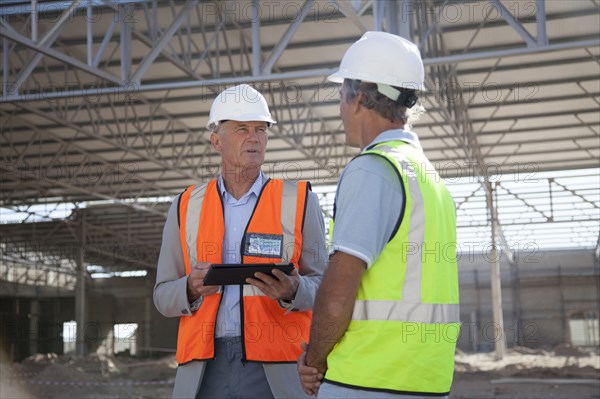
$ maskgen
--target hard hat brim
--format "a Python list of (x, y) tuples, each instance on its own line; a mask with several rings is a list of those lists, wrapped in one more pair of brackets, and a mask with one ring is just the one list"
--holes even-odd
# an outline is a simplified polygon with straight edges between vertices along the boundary
[[(327, 81), (328, 80), (335, 83), (343, 83), (344, 79), (357, 79), (366, 82), (371, 82), (371, 80), (367, 78), (356, 77), (352, 77), (348, 76), (340, 71), (337, 71), (327, 77)], [(422, 93), (426, 93), (428, 91), (424, 84), (415, 84), (405, 88), (402, 84), (397, 86), (393, 83), (386, 83), (387, 84), (397, 87), (412, 89)], [(377, 83), (376, 81), (371, 83)]]
[[(227, 120), (231, 120), (241, 122), (252, 122), (256, 121), (261, 122), (266, 122), (270, 126), (278, 123), (276, 121), (270, 118), (262, 117), (258, 117), (254, 114), (251, 115), (237, 115)], [(219, 125), (220, 121), (209, 121), (206, 126), (207, 130), (212, 130)]]
[(345, 77), (340, 74), (340, 71), (338, 71), (328, 76), (327, 79), (332, 82), (337, 83), (343, 83)]

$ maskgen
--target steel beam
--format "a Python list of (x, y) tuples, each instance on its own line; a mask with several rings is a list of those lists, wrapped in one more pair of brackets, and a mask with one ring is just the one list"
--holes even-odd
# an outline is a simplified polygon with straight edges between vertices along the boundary
[[(145, 154), (135, 150), (133, 150), (125, 144), (110, 139), (103, 135), (98, 134), (95, 132), (84, 129), (69, 121), (63, 120), (56, 116), (44, 113), (35, 108), (21, 104), (20, 107), (27, 110), (27, 111), (46, 119), (62, 125), (66, 127), (94, 138), (109, 145), (120, 149), (126, 153), (131, 153), (141, 158), (157, 164), (168, 170), (173, 170), (173, 166), (147, 153)], [(179, 169), (174, 170), (181, 175), (193, 180), (197, 177), (186, 171)]]
[[(358, 28), (359, 32), (364, 33), (368, 30), (364, 25), (360, 19), (356, 9), (349, 5), (346, 0), (336, 0), (336, 3), (340, 12), (347, 18)], [(365, 10), (363, 7), (361, 14)]]
[(132, 28), (129, 24), (128, 20), (127, 12), (120, 7), (118, 11), (118, 16), (120, 23), (120, 49), (121, 77), (121, 81), (126, 84), (130, 82), (131, 72), (131, 32)]
[(390, 0), (383, 2), (385, 6), (384, 11), (386, 22), (386, 31), (393, 34), (398, 35), (399, 33), (398, 21), (400, 14), (398, 7), (398, 0)]
[[(163, 57), (183, 72), (188, 75), (192, 78), (200, 81), (203, 78), (194, 71), (196, 70), (192, 70), (190, 66), (185, 65), (178, 59), (163, 48), (161, 52)], [(150, 38), (139, 32), (133, 29), (132, 35), (146, 45), (151, 48), (153, 47), (153, 42)]]
[(385, 1), (381, 1), (377, 0), (379, 1), (374, 2), (373, 7), (373, 30), (377, 31), (381, 31), (383, 28), (383, 21), (385, 6)]
[(1, 16), (0, 17), (0, 25), (11, 31), (16, 32), (8, 22)]
[(37, 0), (32, 0), (31, 3), (31, 18), (30, 22), (31, 26), (31, 39), (33, 42), (37, 42), (38, 38), (38, 21), (39, 23), (38, 14), (38, 7)]
[(252, 73), (253, 77), (259, 76), (261, 71), (261, 57), (260, 34), (260, 25), (259, 4), (258, 0), (252, 0), (252, 15), (251, 19), (252, 37)]
[[(81, 0), (76, 9), (83, 9), (89, 7), (106, 7), (109, 2), (114, 5), (118, 5), (133, 4), (148, 1), (146, 0)], [(4, 5), (0, 6), (0, 16), (7, 16), (24, 14), (29, 15), (33, 13), (33, 5), (29, 4), (20, 4), (16, 5)], [(45, 1), (37, 5), (37, 9), (38, 13), (47, 14), (54, 13), (58, 11), (62, 11), (70, 7), (70, 3), (67, 1)]]
[[(35, 26), (35, 29), (32, 28), (32, 38), (31, 43), (33, 43), (37, 49), (45, 47), (49, 47), (58, 36), (66, 23), (74, 12), (80, 0), (76, 0), (71, 5), (61, 16), (57, 22), (52, 27), (38, 42), (37, 37), (37, 9), (36, 4), (33, 4), (32, 21), (31, 20), (32, 27)], [(23, 67), (17, 76), (14, 83), (11, 84), (13, 90), (17, 92), (22, 84), (30, 75), (43, 57), (43, 53), (40, 52), (35, 54), (29, 63)]]
[(84, 256), (86, 244), (85, 212), (81, 212), (79, 217), (78, 236), (80, 245), (78, 249), (76, 262), (77, 266), (77, 275), (75, 293), (75, 319), (77, 324), (76, 329), (76, 356), (79, 358), (85, 357), (86, 353), (85, 330), (86, 332), (86, 284), (87, 274)]
[(88, 6), (86, 10), (86, 17), (87, 49), (87, 63), (89, 66), (93, 66), (93, 27), (92, 23), (93, 17), (93, 10), (91, 6)]
[[(243, 76), (204, 80), (199, 80), (141, 85), (135, 88), (135, 92), (159, 91), (183, 89), (254, 82), (262, 82), (323, 76), (327, 76), (337, 70), (337, 68), (323, 68), (281, 73), (261, 74), (254, 76)], [(511, 49), (506, 50), (426, 58), (423, 61), (425, 65), (435, 65), (493, 58), (515, 56), (527, 54), (550, 52), (570, 49), (600, 46), (600, 39), (579, 41)], [(131, 93), (132, 87), (122, 85), (120, 86), (95, 89), (93, 88), (82, 90), (54, 91), (47, 93), (16, 95), (8, 97), (4, 96), (0, 98), (0, 103), (30, 101), (38, 101), (42, 99), (50, 99), (89, 96), (96, 96), (106, 94), (118, 94)], [(116, 83), (120, 83), (119, 79), (95, 68), (90, 68), (84, 63), (79, 62), (76, 66), (88, 73)], [(18, 37), (3, 28), (0, 28), (0, 35), (4, 36), (35, 49), (35, 45), (28, 40)], [(66, 56), (51, 49), (41, 51), (50, 51), (55, 58), (60, 59)]]
[(111, 41), (114, 30), (117, 24), (116, 18), (113, 18), (110, 25), (105, 33), (99, 48), (98, 49), (94, 58), (93, 62), (91, 66), (95, 68), (98, 66), (104, 54), (106, 48), (109, 42)]
[(528, 47), (507, 49), (494, 51), (487, 51), (448, 56), (429, 58), (423, 60), (424, 65), (433, 65), (464, 62), (469, 61), (488, 59), (494, 59), (521, 55), (530, 54), (534, 54), (572, 49), (578, 48), (595, 47), (600, 46), (600, 39), (585, 40), (544, 45), (537, 45)]
[(144, 58), (138, 66), (135, 72), (131, 77), (130, 81), (134, 83), (139, 84), (143, 75), (152, 64), (164, 47), (172, 37), (174, 33), (178, 30), (185, 18), (187, 18), (192, 8), (196, 6), (198, 0), (188, 0), (175, 19), (163, 34), (155, 45), (151, 50)]
[[(225, 24), (225, 20), (221, 20), (219, 24), (215, 28), (214, 32), (213, 32), (211, 37), (207, 42), (205, 36), (206, 34), (203, 29), (202, 34), (204, 45), (204, 50), (200, 56), (199, 56), (195, 66), (194, 66), (192, 71), (194, 75), (200, 66), (206, 59), (210, 54), (210, 49), (217, 40), (218, 36)], [(212, 72), (212, 64), (208, 63), (207, 64)], [(240, 50), (240, 54), (243, 52)], [(201, 16), (198, 17), (200, 20)]]
[[(166, 118), (173, 126), (177, 125), (188, 133), (188, 141), (177, 154), (174, 148), (172, 148), (174, 157), (168, 161), (164, 157), (158, 156), (161, 160), (163, 159), (169, 163), (169, 169), (180, 175), (182, 174), (193, 180), (199, 164), (203, 161), (206, 149), (210, 148), (210, 145), (204, 145), (204, 153), (201, 152), (196, 154), (197, 164), (193, 162), (189, 162), (189, 152), (194, 153), (195, 145), (193, 145), (198, 135), (182, 122), (172, 117), (161, 107), (162, 101), (157, 104), (150, 104), (140, 95), (135, 103), (136, 104), (126, 101), (124, 105), (126, 115), (130, 109), (134, 117), (133, 123), (135, 130), (134, 140), (128, 141), (129, 135), (123, 139), (129, 146), (133, 146), (138, 138), (141, 138), (144, 143), (141, 154), (145, 153), (142, 158), (151, 162), (157, 161), (158, 148), (161, 144), (166, 135), (170, 135), (172, 131), (163, 132), (157, 143), (152, 143), (152, 140), (146, 140), (146, 130), (149, 125), (152, 126), (153, 119)], [(99, 133), (96, 131), (100, 121), (102, 121), (102, 125), (107, 126), (97, 108), (91, 106), (86, 102), (82, 102), (72, 110), (71, 116), (67, 116), (68, 108), (59, 106), (60, 112), (52, 104), (48, 113), (62, 115), (62, 126), (72, 126), (70, 121), (75, 119), (77, 114), (83, 106), (88, 112), (89, 120), (95, 120), (96, 124), (92, 125), (94, 133)], [(162, 189), (151, 188), (152, 184), (145, 182), (140, 178), (141, 186), (138, 193), (133, 195), (135, 197), (149, 195), (153, 192), (160, 193)], [(142, 127), (138, 119), (135, 107), (147, 105), (151, 110), (150, 118), (145, 119)], [(119, 125), (122, 121), (116, 120), (119, 136), (113, 135), (118, 143), (122, 143), (119, 139), (123, 137)], [(191, 173), (184, 172), (182, 168), (189, 166)], [(111, 101), (110, 106), (114, 115), (114, 107)], [(124, 154), (131, 153), (131, 149), (129, 147)], [(97, 114), (98, 118), (91, 116), (95, 111)], [(117, 194), (122, 189), (117, 187)], [(126, 187), (134, 187), (133, 183)], [(165, 193), (169, 197), (172, 193)], [(155, 116), (160, 114), (160, 118)], [(93, 191), (97, 188), (93, 186)], [(101, 195), (105, 193), (97, 193)]]
[(368, 0), (364, 2), (363, 6), (358, 9), (357, 12), (357, 16), (362, 16), (369, 8), (373, 7), (374, 0)]
[(2, 79), (3, 77), (2, 86), (2, 96), (8, 96), (9, 82), (9, 73), (10, 69), (9, 56), (9, 45), (7, 37), (2, 37), (2, 53), (3, 57), (2, 62)]
[(413, 14), (412, 10), (416, 5), (415, 0), (398, 0), (395, 7), (399, 8), (396, 13), (398, 14), (396, 18), (398, 25), (398, 35), (407, 39), (411, 41), (413, 40), (411, 36), (413, 20)]
[(306, 0), (297, 19), (293, 23), (288, 26), (288, 28), (280, 40), (274, 48), (268, 58), (263, 64), (262, 69), (262, 75), (271, 73), (273, 67), (278, 60), (291, 39), (294, 35), (310, 10), (315, 0)]
[[(425, 16), (426, 12), (418, 12), (419, 16), (416, 22), (418, 27), (417, 31), (419, 32), (419, 41), (418, 45), (419, 49), (424, 57), (425, 44), (427, 43), (430, 36), (433, 32), (437, 31), (439, 25), (439, 21), (441, 21), (442, 12), (449, 0), (444, 0), (444, 2), (439, 8), (436, 17), (431, 20), (427, 21)], [(419, 3), (419, 7), (427, 7), (427, 3)], [(425, 28), (427, 29), (425, 32)]]
[[(113, 142), (121, 144), (125, 141), (129, 145), (125, 149), (125, 154), (134, 153), (147, 154), (140, 157), (151, 162), (156, 162), (160, 159), (165, 161), (164, 165), (169, 164), (169, 169), (180, 175), (184, 175), (188, 178), (194, 180), (196, 171), (211, 145), (204, 145), (204, 151), (200, 151), (195, 158), (197, 162), (189, 162), (189, 153), (195, 153), (195, 142), (199, 136), (180, 120), (174, 118), (162, 108), (162, 102), (164, 98), (157, 104), (151, 104), (142, 96), (138, 96), (136, 103), (125, 101), (124, 105), (126, 115), (130, 110), (133, 116), (134, 136), (132, 141), (128, 140), (132, 135), (123, 136), (120, 127), (121, 121), (118, 119), (112, 122), (117, 124), (118, 131), (118, 138), (113, 132)], [(166, 135), (170, 135), (171, 131), (163, 131), (158, 143), (154, 143), (150, 140), (146, 140), (146, 129), (152, 125), (153, 120), (162, 118), (167, 119), (172, 127), (176, 125), (189, 134), (186, 143), (178, 153), (171, 146), (174, 156), (168, 161), (160, 155), (157, 159), (158, 149)], [(62, 114), (60, 126), (76, 126), (82, 129), (82, 125), (73, 125), (70, 121), (74, 119), (83, 106), (88, 112), (89, 120), (97, 121), (92, 126), (94, 134), (98, 134), (97, 129), (100, 124), (109, 128), (97, 107), (92, 107), (86, 102), (82, 102), (74, 108), (60, 107), (61, 112), (57, 112), (51, 102), (49, 114)], [(145, 119), (142, 126), (136, 112), (136, 107), (146, 105), (151, 110), (150, 117)], [(141, 152), (131, 148), (140, 137), (144, 143)], [(146, 181), (138, 194), (143, 196), (147, 189), (148, 185)], [(187, 166), (191, 169), (191, 173), (186, 172), (182, 169)], [(110, 110), (114, 113), (114, 107), (111, 101)], [(70, 116), (66, 116), (68, 111), (73, 111)], [(101, 141), (108, 138), (101, 136)], [(94, 117), (95, 112), (99, 118)], [(109, 137), (108, 142), (112, 142)]]
[[(230, 77), (217, 79), (153, 84), (136, 86), (133, 90), (136, 93), (154, 91), (166, 91), (180, 89), (197, 88), (211, 86), (220, 86), (245, 83), (274, 81), (281, 80), (328, 76), (337, 70), (337, 68), (320, 69), (294, 72), (280, 73), (275, 73), (267, 75)], [(5, 97), (0, 98), (0, 103), (11, 102), (9, 103), (28, 101), (38, 101), (42, 99), (50, 99), (89, 96), (98, 96), (108, 94), (132, 94), (132, 87), (128, 86), (117, 86), (97, 89), (93, 88), (60, 92), (56, 91), (48, 93), (42, 93)]]
[(537, 45), (548, 45), (548, 39), (546, 29), (546, 21), (545, 4), (545, 0), (536, 0), (536, 15), (537, 37)]
[[(89, 67), (87, 64), (65, 54), (46, 46), (40, 46), (33, 42), (29, 39), (7, 29), (0, 27), (0, 35), (25, 46), (56, 59), (99, 78), (121, 85), (122, 84), (122, 80), (113, 75), (96, 68)], [(12, 97), (2, 98), (7, 101), (12, 101), (20, 97), (19, 95)], [(38, 101), (40, 96), (38, 94)]]
[(524, 39), (528, 46), (533, 46), (539, 43), (523, 26), (520, 22), (516, 20), (509, 10), (498, 0), (491, 0), (491, 2), (498, 10), (498, 12), (517, 33)]

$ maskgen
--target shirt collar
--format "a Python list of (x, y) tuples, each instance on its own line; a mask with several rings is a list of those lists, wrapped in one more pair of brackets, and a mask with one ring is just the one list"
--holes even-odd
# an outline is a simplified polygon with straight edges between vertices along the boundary
[(413, 146), (418, 149), (422, 150), (418, 136), (413, 132), (401, 129), (394, 129), (392, 130), (388, 130), (381, 133), (369, 144), (364, 148), (368, 148), (380, 143), (390, 141), (396, 141), (400, 140), (405, 142)]
[[(248, 191), (242, 197), (249, 195), (251, 193), (255, 194), (257, 197), (259, 196), (263, 186), (266, 179), (262, 170), (260, 170), (259, 174), (253, 184)], [(226, 190), (223, 179), (222, 175), (219, 175), (218, 180), (218, 184), (219, 192), (224, 199), (226, 195), (230, 195)]]

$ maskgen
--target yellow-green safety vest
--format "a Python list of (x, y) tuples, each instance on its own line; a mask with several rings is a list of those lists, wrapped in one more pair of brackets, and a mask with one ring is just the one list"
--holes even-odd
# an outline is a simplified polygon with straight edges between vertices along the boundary
[(455, 346), (460, 332), (458, 275), (456, 257), (456, 211), (453, 199), (437, 173), (422, 151), (402, 141), (390, 141), (378, 144), (359, 155), (371, 154), (383, 157), (392, 165), (401, 178), (405, 194), (404, 206), (396, 230), (376, 260), (364, 274), (356, 298), (351, 321), (347, 330), (327, 358), (328, 369), (324, 379), (331, 383), (362, 389), (384, 391), (402, 394), (425, 394), (433, 396), (443, 396), (449, 393), (453, 377)]

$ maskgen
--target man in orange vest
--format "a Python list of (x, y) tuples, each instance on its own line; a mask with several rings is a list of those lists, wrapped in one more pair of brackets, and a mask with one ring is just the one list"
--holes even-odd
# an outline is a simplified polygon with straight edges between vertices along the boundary
[[(267, 129), (274, 123), (264, 96), (248, 85), (240, 85), (225, 90), (217, 96), (212, 105), (207, 126), (211, 133), (212, 147), (221, 154), (222, 170), (217, 180), (191, 186), (173, 201), (165, 224), (154, 292), (154, 303), (163, 316), (180, 318), (176, 359), (179, 365), (173, 394), (175, 398), (305, 398), (294, 363), (301, 352), (300, 343), (308, 341), (312, 306), (327, 259), (323, 220), (317, 196), (311, 192), (309, 183), (268, 179), (262, 171), (268, 138)], [(293, 263), (295, 269), (289, 275), (273, 268), (272, 275), (257, 273), (243, 285), (205, 286), (203, 280), (211, 264), (232, 264), (259, 263)]]

